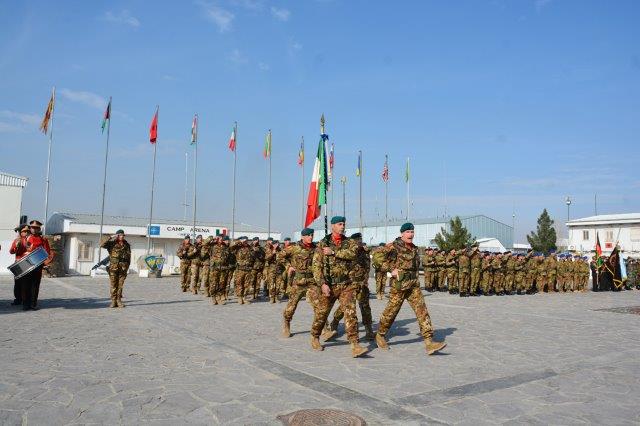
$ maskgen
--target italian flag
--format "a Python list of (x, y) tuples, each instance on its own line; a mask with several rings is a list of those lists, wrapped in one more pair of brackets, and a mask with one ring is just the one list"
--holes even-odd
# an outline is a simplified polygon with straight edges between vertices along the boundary
[(236, 147), (236, 127), (234, 124), (228, 146), (229, 148), (232, 152), (235, 151)]
[(320, 216), (321, 206), (326, 204), (326, 195), (328, 179), (326, 136), (322, 135), (319, 143), (311, 181), (309, 191), (307, 203), (307, 209), (305, 221), (305, 227), (307, 227), (316, 219)]

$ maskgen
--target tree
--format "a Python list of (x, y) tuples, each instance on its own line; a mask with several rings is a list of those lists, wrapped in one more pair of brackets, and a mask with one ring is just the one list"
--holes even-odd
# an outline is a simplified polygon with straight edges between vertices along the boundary
[(435, 236), (434, 241), (440, 249), (448, 251), (452, 249), (459, 250), (470, 246), (474, 244), (475, 240), (464, 226), (463, 226), (460, 218), (457, 216), (450, 220), (449, 225), (450, 232), (443, 227), (439, 233)]
[(556, 250), (556, 241), (557, 237), (555, 229), (553, 227), (554, 222), (550, 217), (546, 209), (544, 209), (537, 221), (537, 228), (536, 232), (532, 232), (526, 237), (533, 250), (547, 254)]

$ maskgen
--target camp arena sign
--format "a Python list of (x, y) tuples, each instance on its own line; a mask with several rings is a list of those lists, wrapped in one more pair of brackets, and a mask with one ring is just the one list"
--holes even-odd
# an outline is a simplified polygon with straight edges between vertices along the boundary
[[(183, 238), (186, 236), (192, 236), (194, 232), (194, 226), (163, 224), (159, 225), (153, 224), (149, 226), (149, 235), (153, 238)], [(195, 226), (195, 235), (202, 235), (204, 239), (210, 236), (225, 235), (228, 233), (227, 228), (211, 226)]]

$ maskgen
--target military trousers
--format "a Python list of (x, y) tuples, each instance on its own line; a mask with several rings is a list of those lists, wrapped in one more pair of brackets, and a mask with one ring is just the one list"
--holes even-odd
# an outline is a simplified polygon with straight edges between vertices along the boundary
[(378, 335), (385, 336), (399, 312), (404, 301), (407, 300), (415, 314), (420, 328), (420, 332), (423, 338), (427, 339), (431, 339), (433, 334), (433, 329), (428, 311), (421, 291), (418, 284), (406, 289), (398, 289), (394, 287), (392, 282), (389, 294), (389, 299), (386, 307), (381, 315), (378, 330)]
[(536, 277), (536, 273), (534, 272), (528, 272), (526, 275), (525, 282), (524, 287), (525, 285), (525, 290), (528, 292), (533, 290), (535, 285)]
[(189, 287), (190, 281), (190, 261), (181, 260), (180, 264), (181, 284), (181, 288), (183, 291), (187, 291)]
[(554, 272), (553, 274), (549, 274), (547, 277), (547, 287), (549, 292), (556, 292), (557, 276)]
[(447, 286), (450, 293), (454, 293), (458, 291), (458, 271), (454, 269), (448, 269), (446, 273), (447, 282)]
[(430, 269), (425, 268), (424, 271), (424, 276), (425, 290), (430, 291), (434, 291), (436, 288), (436, 282), (437, 276), (436, 272)]
[[(366, 283), (359, 283), (359, 288), (356, 295), (356, 301), (359, 307), (362, 319), (362, 323), (365, 325), (370, 326), (372, 325), (372, 316), (371, 309), (369, 301), (370, 291), (368, 287)], [(337, 325), (344, 316), (344, 314), (341, 306), (335, 311), (331, 326), (333, 330), (337, 329)]]
[(306, 296), (310, 304), (308, 293), (310, 288), (315, 286), (315, 282), (311, 279), (307, 279), (295, 280), (294, 278), (291, 288), (290, 287), (289, 299), (285, 308), (283, 312), (283, 316), (285, 321), (290, 322), (294, 315), (298, 305), (302, 298)]
[(210, 291), (209, 273), (210, 269), (209, 261), (201, 263), (200, 274), (200, 282), (199, 286), (204, 292), (207, 297), (211, 296)]
[(493, 277), (491, 272), (487, 271), (486, 271), (482, 273), (480, 282), (482, 291), (484, 295), (488, 295), (492, 289), (492, 285)]
[(464, 272), (459, 272), (458, 278), (460, 295), (461, 294), (469, 294), (470, 282), (470, 275), (468, 271), (462, 271)]
[(328, 297), (322, 294), (320, 287), (315, 309), (313, 322), (311, 328), (311, 336), (315, 338), (319, 338), (332, 308), (337, 300), (344, 313), (346, 333), (349, 342), (356, 343), (359, 341), (355, 303), (356, 295), (359, 286), (355, 282), (336, 285), (330, 287), (330, 294)]
[(235, 269), (231, 268), (233, 269), (227, 269), (226, 281), (225, 288), (225, 299), (227, 298), (230, 293), (231, 289), (231, 283), (235, 275)]
[(194, 294), (197, 294), (198, 288), (199, 290), (200, 268), (200, 264), (201, 263), (192, 261), (191, 263), (190, 270), (190, 279), (191, 289)]
[(387, 272), (381, 269), (376, 269), (375, 272), (376, 294), (381, 295), (383, 295), (385, 291), (386, 284), (387, 278)]
[(109, 271), (110, 287), (110, 296), (112, 301), (120, 300), (122, 297), (124, 283), (127, 276), (127, 271), (117, 268)]
[(538, 292), (543, 292), (545, 289), (547, 285), (547, 278), (546, 274), (539, 273), (536, 278), (536, 287)]
[(500, 272), (494, 272), (493, 275), (493, 289), (496, 294), (504, 292), (504, 274)]
[[(251, 283), (250, 287), (251, 287), (250, 293), (252, 294), (253, 298), (257, 298), (260, 287), (260, 283), (262, 280), (262, 269), (253, 269), (252, 272), (251, 279)], [(247, 290), (247, 293), (249, 293), (249, 290)]]
[(515, 274), (512, 272), (505, 274), (504, 290), (509, 293), (514, 291), (515, 289)]
[(525, 284), (524, 286), (525, 280), (525, 274), (522, 272), (516, 272), (514, 276), (514, 281), (515, 289), (517, 292), (521, 292), (525, 291)]
[(234, 288), (236, 297), (243, 298), (247, 294), (250, 289), (251, 280), (252, 274), (252, 270), (236, 269), (234, 275)]
[(474, 268), (471, 270), (470, 279), (470, 290), (471, 294), (475, 294), (477, 293), (480, 286), (481, 278), (481, 270), (478, 268)]
[(447, 275), (447, 271), (444, 269), (440, 269), (437, 274), (438, 288), (441, 291), (445, 290), (445, 282)]
[(269, 296), (271, 300), (275, 300), (278, 296), (278, 291), (276, 274), (277, 270), (275, 265), (270, 265), (267, 269), (267, 274), (265, 280), (267, 284)]
[(210, 294), (218, 299), (226, 297), (226, 287), (228, 271), (227, 269), (210, 268), (209, 275), (209, 284)]

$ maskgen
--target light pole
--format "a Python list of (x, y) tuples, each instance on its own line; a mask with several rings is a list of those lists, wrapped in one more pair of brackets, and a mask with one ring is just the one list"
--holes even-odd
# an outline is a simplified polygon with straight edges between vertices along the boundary
[(347, 182), (346, 176), (342, 176), (344, 177), (341, 177), (340, 181), (342, 185), (343, 199), (343, 216), (346, 217), (346, 189), (345, 191), (346, 185), (346, 180)]
[(570, 220), (570, 206), (572, 201), (568, 195), (565, 202), (567, 206), (567, 222), (571, 221)]

